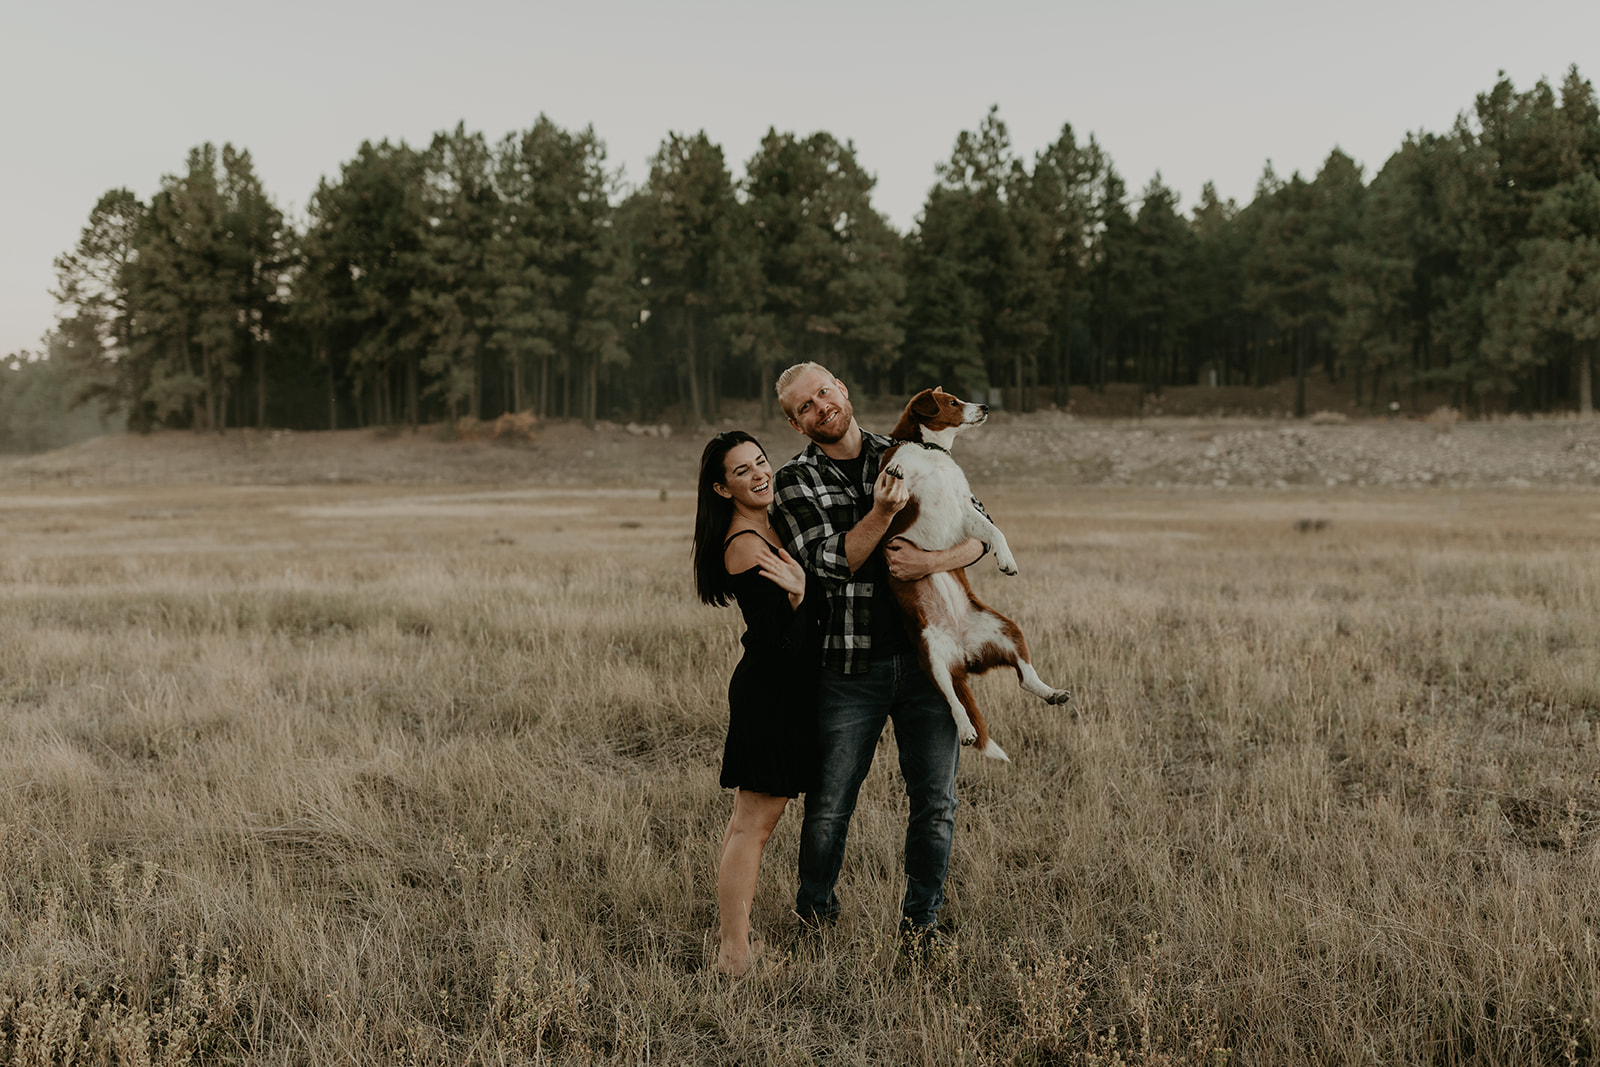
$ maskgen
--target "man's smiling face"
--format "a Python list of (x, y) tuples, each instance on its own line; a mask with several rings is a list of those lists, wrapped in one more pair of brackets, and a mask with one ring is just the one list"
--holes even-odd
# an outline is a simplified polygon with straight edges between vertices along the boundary
[(846, 388), (836, 379), (819, 370), (808, 370), (795, 379), (785, 391), (782, 401), (792, 427), (820, 445), (834, 444), (843, 439), (852, 425), (853, 411)]

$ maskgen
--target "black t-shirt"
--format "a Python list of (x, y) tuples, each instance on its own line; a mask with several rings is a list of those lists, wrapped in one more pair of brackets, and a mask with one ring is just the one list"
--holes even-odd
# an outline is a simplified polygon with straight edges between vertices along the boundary
[[(886, 563), (881, 554), (875, 551), (856, 573), (857, 580), (870, 580), (874, 586), (871, 613), (871, 648), (874, 656), (913, 652), (914, 648), (889, 585), (889, 576)], [(855, 459), (844, 460), (828, 457), (852, 483), (863, 487), (870, 498), (874, 479), (865, 478), (866, 453), (864, 449)]]

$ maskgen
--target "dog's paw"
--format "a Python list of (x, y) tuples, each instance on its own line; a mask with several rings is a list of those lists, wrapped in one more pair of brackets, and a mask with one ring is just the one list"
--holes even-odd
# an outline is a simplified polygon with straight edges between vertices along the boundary
[(959, 728), (960, 744), (964, 747), (972, 746), (977, 741), (977, 729), (970, 725), (964, 728)]
[(895, 479), (904, 479), (903, 469), (897, 464), (893, 464), (884, 471), (888, 476)]
[(1008, 553), (1004, 555), (997, 554), (997, 564), (1001, 572), (1010, 576), (1014, 576), (1019, 574), (1015, 559)]
[(1046, 698), (1048, 704), (1053, 705), (1058, 705), (1066, 703), (1072, 699), (1072, 695), (1070, 691), (1065, 689), (1057, 689), (1051, 695)]

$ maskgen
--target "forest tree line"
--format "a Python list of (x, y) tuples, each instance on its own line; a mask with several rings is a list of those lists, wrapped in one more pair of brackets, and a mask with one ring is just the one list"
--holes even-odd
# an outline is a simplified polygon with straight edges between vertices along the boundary
[(1600, 340), (1600, 105), (1574, 66), (1557, 89), (1545, 81), (1520, 92), (1504, 76), (1445, 132), (1411, 134), (1372, 178), (1336, 148), (1313, 176), (1278, 177), (1268, 163), (1248, 206), (1219, 198), (1210, 184), (1187, 215), (1158, 174), (1135, 196), (1095, 138), (1079, 143), (1071, 127), (1030, 160), (1016, 153), (997, 110), (957, 137), (910, 233), (899, 235), (872, 206), (873, 179), (834, 136), (769, 132), (739, 177), (705, 134), (667, 136), (637, 188), (623, 188), (594, 130), (567, 131), (545, 118), (494, 143), (459, 124), (424, 147), (368, 142), (311, 196), (304, 221), (288, 220), (262, 186), (248, 152), (204, 144), (146, 202), (119, 188), (95, 204), (77, 246), (56, 260), (60, 314), (47, 354), (80, 398), (126, 418), (129, 428), (329, 427), (426, 422), (527, 410), (541, 417), (646, 419), (669, 407), (708, 421), (722, 397), (763, 398), (783, 365), (814, 358), (868, 393), (901, 393), (935, 383), (975, 396), (1002, 385), (1022, 408), (1070, 401), (1071, 391), (1131, 382), (1154, 394), (1173, 384), (1264, 385), (1293, 377), (1318, 369), (1369, 406), (1445, 390), (1464, 412), (1591, 410), (1591, 369)]

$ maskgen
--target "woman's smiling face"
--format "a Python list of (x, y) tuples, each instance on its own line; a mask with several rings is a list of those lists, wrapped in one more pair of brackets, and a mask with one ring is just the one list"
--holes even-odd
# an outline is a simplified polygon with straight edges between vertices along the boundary
[(715, 488), (718, 493), (748, 507), (765, 510), (772, 502), (772, 477), (767, 458), (757, 443), (747, 441), (739, 444), (728, 451), (724, 458), (724, 478)]

